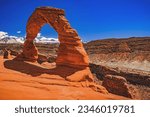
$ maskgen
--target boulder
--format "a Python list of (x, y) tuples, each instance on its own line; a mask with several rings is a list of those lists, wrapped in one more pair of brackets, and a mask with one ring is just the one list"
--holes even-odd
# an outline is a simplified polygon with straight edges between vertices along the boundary
[(6, 59), (10, 59), (11, 58), (10, 51), (6, 49), (4, 49), (3, 52), (3, 58)]
[(38, 57), (37, 62), (41, 64), (41, 63), (49, 61), (48, 60), (48, 59), (45, 55), (39, 54), (38, 53)]
[(17, 56), (18, 56), (19, 52), (18, 52), (14, 50), (9, 49), (10, 53), (10, 55)]
[(112, 75), (106, 75), (103, 81), (102, 85), (111, 93), (127, 97), (132, 98), (133, 98), (133, 97), (129, 89), (129, 87), (125, 78), (120, 76)]
[(48, 62), (51, 63), (56, 62), (56, 60), (57, 56), (55, 55), (50, 55), (48, 58)]
[(115, 68), (102, 65), (92, 64), (88, 65), (90, 66), (90, 69), (93, 74), (95, 74), (98, 79), (103, 80), (105, 76), (105, 75), (109, 74), (114, 75), (121, 76), (125, 78), (126, 78), (127, 81), (133, 84), (136, 84), (145, 85), (149, 87), (150, 87), (150, 82), (149, 77), (150, 79), (150, 74), (146, 73), (145, 73), (142, 71), (138, 71), (134, 69), (135, 70), (131, 69), (122, 69), (118, 67)]

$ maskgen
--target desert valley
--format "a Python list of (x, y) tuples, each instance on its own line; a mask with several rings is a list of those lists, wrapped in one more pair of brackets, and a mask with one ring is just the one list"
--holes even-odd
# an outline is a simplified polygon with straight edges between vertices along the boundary
[[(131, 99), (150, 99), (150, 37), (130, 37), (132, 38), (115, 39), (111, 39), (97, 40), (85, 43), (83, 43), (85, 49), (88, 54), (90, 61), (90, 69), (94, 77), (94, 81), (97, 86), (101, 88), (94, 89), (95, 87), (91, 88), (88, 83), (84, 82), (69, 82), (65, 80), (66, 75), (72, 72), (71, 68), (62, 67), (56, 68), (55, 60), (56, 60), (59, 44), (60, 43), (35, 43), (35, 44), (39, 51), (38, 58), (37, 62), (32, 63), (23, 61), (17, 61), (13, 60), (18, 54), (22, 52), (23, 44), (19, 43), (0, 43), (0, 55), (1, 53), (0, 62), (0, 67), (1, 65), (0, 74), (0, 98), (3, 99)], [(4, 50), (6, 47), (10, 54), (9, 59), (3, 59)], [(109, 93), (108, 94), (102, 86), (106, 88)], [(65, 72), (67, 68), (68, 73)], [(120, 83), (123, 82), (123, 84)]]

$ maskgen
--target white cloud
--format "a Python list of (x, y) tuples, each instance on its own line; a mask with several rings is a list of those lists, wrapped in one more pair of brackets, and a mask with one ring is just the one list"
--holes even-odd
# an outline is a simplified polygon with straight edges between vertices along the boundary
[(0, 38), (3, 38), (8, 36), (8, 33), (6, 32), (0, 31)]
[(41, 33), (39, 33), (38, 32), (37, 37), (41, 37)]
[(18, 34), (22, 33), (20, 32), (22, 31), (17, 31)]
[(35, 37), (35, 42), (38, 43), (59, 43), (58, 39), (56, 38), (48, 38), (44, 36), (43, 37), (41, 33), (38, 33), (36, 39)]

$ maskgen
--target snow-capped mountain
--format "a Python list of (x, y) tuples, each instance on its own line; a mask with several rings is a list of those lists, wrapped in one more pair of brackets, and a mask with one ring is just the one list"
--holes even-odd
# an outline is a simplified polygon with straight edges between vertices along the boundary
[(43, 37), (39, 37), (35, 39), (35, 42), (38, 43), (59, 43), (58, 39), (54, 38), (49, 38)]
[(58, 39), (56, 38), (49, 38), (42, 36), (41, 37), (41, 33), (38, 33), (37, 37), (35, 38), (35, 42), (38, 43), (59, 43)]
[(0, 43), (24, 43), (24, 38), (23, 37), (9, 36), (7, 32), (0, 31)]
[[(0, 31), (0, 43), (24, 43), (25, 37), (10, 36), (9, 36), (7, 32)], [(35, 43), (47, 43), (45, 44), (50, 43), (59, 43), (58, 39), (56, 38), (48, 38), (40, 35), (42, 34), (40, 32), (35, 39), (35, 41), (34, 39)]]
[(10, 36), (8, 37), (0, 38), (0, 43), (24, 43), (24, 38), (22, 37), (18, 37)]

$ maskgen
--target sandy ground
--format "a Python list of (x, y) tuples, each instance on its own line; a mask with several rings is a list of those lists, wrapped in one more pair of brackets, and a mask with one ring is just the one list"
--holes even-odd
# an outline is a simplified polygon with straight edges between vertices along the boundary
[(70, 99), (80, 100), (84, 99), (87, 100), (112, 99), (128, 99), (124, 97), (111, 94), (104, 94), (95, 91), (90, 88), (86, 87), (83, 87), (80, 82), (71, 82), (67, 81), (64, 79), (65, 75), (69, 75), (71, 73), (68, 68), (68, 71), (70, 72), (66, 73), (64, 72), (65, 68), (56, 68), (54, 64), (46, 63), (42, 65), (40, 65), (37, 63), (24, 62), (11, 60), (4, 60), (0, 55), (0, 99), (48, 99), (52, 100), (55, 99), (59, 99), (63, 100)]

